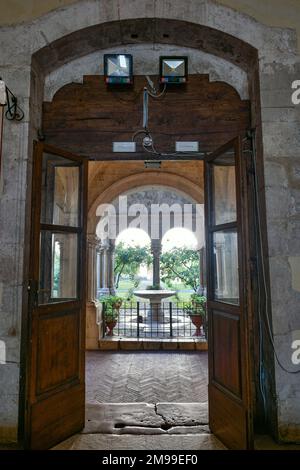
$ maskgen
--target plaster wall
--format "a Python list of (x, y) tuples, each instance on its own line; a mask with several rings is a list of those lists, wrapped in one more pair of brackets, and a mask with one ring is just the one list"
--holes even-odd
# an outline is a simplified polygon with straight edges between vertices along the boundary
[[(0, 188), (0, 225), (1, 229), (0, 266), (0, 339), (5, 342), (7, 351), (6, 364), (0, 366), (0, 394), (2, 398), (0, 410), (0, 440), (17, 440), (21, 322), (22, 300), (27, 288), (27, 248), (25, 243), (29, 220), (27, 208), (31, 173), (31, 142), (38, 129), (43, 90), (43, 79), (38, 69), (31, 68), (31, 57), (33, 53), (56, 39), (82, 28), (104, 22), (132, 18), (173, 18), (197, 23), (221, 30), (252, 44), (259, 50), (266, 188), (260, 188), (266, 193), (272, 304), (272, 317), (278, 356), (287, 369), (296, 370), (291, 361), (291, 339), (295, 331), (300, 331), (298, 275), (297, 261), (300, 255), (300, 176), (299, 172), (300, 142), (299, 126), (300, 120), (300, 106), (293, 105), (291, 99), (291, 83), (300, 77), (300, 59), (297, 49), (297, 36), (295, 31), (289, 29), (273, 28), (260, 23), (245, 15), (209, 0), (197, 1), (137, 0), (111, 1), (87, 0), (73, 3), (67, 7), (37, 18), (32, 21), (12, 27), (6, 26), (0, 29), (0, 55), (1, 75), (19, 99), (26, 118), (20, 123), (4, 121), (3, 158)], [(278, 404), (279, 435), (282, 440), (300, 440), (300, 401), (299, 376), (286, 373), (276, 365), (276, 399)], [(296, 2), (289, 1), (273, 10), (274, 21), (277, 25), (277, 16), (284, 21), (283, 8), (300, 23)], [(54, 71), (47, 83), (46, 91), (49, 97), (68, 69), (67, 65), (64, 73)], [(195, 61), (202, 71), (213, 66), (213, 60), (193, 51)], [(136, 57), (141, 57), (144, 49), (150, 55), (150, 47), (141, 47)], [(232, 2), (238, 8), (244, 8), (250, 2)], [(88, 68), (94, 61), (90, 56), (82, 61)], [(76, 70), (76, 80), (80, 75), (80, 70)], [(32, 86), (32, 75), (37, 86)], [(95, 52), (97, 59), (102, 53)], [(256, 14), (262, 10), (257, 6)], [(239, 74), (236, 82), (241, 83)], [(230, 76), (229, 67), (225, 71)]]
[[(248, 81), (246, 72), (234, 65), (213, 55), (194, 49), (155, 43), (154, 44), (122, 45), (122, 52), (133, 55), (134, 67), (133, 73), (137, 75), (147, 75), (159, 74), (159, 57), (162, 55), (184, 55), (188, 57), (188, 62), (189, 74), (209, 74), (211, 82), (216, 81), (223, 81), (231, 85), (236, 89), (243, 100), (249, 99)], [(82, 83), (83, 75), (104, 75), (103, 64), (103, 54), (116, 53), (120, 51), (120, 46), (111, 48), (95, 52), (79, 59), (74, 60), (57, 69), (45, 77), (45, 92), (44, 97), (45, 101), (51, 101), (54, 95), (62, 86), (71, 82), (75, 82)]]

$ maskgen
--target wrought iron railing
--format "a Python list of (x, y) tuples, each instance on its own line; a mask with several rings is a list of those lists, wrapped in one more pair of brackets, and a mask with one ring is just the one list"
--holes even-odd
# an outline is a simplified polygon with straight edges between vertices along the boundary
[(163, 339), (172, 338), (201, 338), (205, 339), (207, 336), (207, 320), (206, 313), (203, 313), (203, 307), (195, 305), (191, 308), (190, 304), (186, 303), (163, 302), (157, 306), (153, 306), (146, 302), (123, 302), (121, 307), (115, 313), (115, 318), (106, 318), (105, 302), (103, 305), (103, 314), (104, 324), (103, 337), (115, 336), (127, 338), (159, 338)]

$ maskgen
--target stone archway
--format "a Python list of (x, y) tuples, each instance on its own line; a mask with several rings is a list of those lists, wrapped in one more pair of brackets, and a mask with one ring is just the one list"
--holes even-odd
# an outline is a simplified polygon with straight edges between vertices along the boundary
[[(76, 6), (63, 11), (61, 23), (55, 13), (46, 16), (32, 25), (21, 25), (14, 29), (14, 37), (20, 37), (23, 44), (16, 42), (19, 49), (15, 55), (12, 50), (15, 44), (11, 39), (11, 32), (8, 27), (3, 33), (3, 51), (8, 64), (14, 64), (5, 71), (8, 77), (22, 78), (19, 83), (26, 89), (22, 94), (25, 99), (25, 111), (29, 116), (29, 96), (31, 100), (31, 113), (29, 121), (12, 130), (7, 129), (7, 142), (4, 142), (3, 161), (15, 151), (20, 157), (12, 177), (7, 174), (8, 163), (4, 164), (5, 186), (11, 185), (13, 197), (4, 200), (4, 212), (10, 215), (5, 230), (6, 239), (15, 244), (11, 260), (16, 271), (3, 283), (7, 299), (11, 293), (18, 331), (20, 332), (21, 304), (27, 305), (28, 296), (27, 289), (28, 273), (18, 267), (28, 264), (28, 240), (25, 235), (28, 231), (30, 213), (30, 181), (31, 143), (40, 126), (40, 110), (42, 99), (43, 80), (45, 73), (74, 58), (82, 56), (89, 51), (100, 49), (111, 44), (123, 44), (126, 40), (134, 44), (140, 39), (153, 42), (163, 30), (163, 37), (158, 39), (164, 43), (188, 44), (224, 58), (247, 70), (252, 104), (252, 125), (258, 129), (259, 173), (259, 187), (264, 188), (259, 104), (259, 74), (258, 49), (263, 57), (261, 67), (268, 62), (272, 63), (273, 54), (272, 50), (266, 50), (265, 45), (272, 43), (272, 47), (290, 54), (293, 49), (291, 32), (273, 30), (257, 23), (237, 13), (219, 6), (215, 2), (205, 1), (200, 9), (198, 2), (189, 1), (183, 16), (179, 1), (170, 12), (159, 2), (159, 10), (155, 10), (154, 16), (160, 16), (160, 20), (152, 17), (153, 13), (142, 6), (136, 11), (122, 9), (119, 19), (113, 7), (109, 12), (93, 8), (94, 2), (82, 2), (83, 11), (77, 10)], [(13, 393), (9, 391), (15, 404), (19, 383), (17, 366), (13, 372)], [(16, 436), (17, 404), (14, 408), (10, 435)], [(271, 131), (266, 130), (266, 152), (272, 154), (273, 148), (271, 143)], [(13, 351), (20, 349), (20, 335), (9, 339)], [(280, 265), (281, 273), (290, 275), (287, 261)], [(285, 395), (279, 392), (283, 414), (285, 407)], [(279, 268), (275, 260), (272, 269), (275, 277)], [(108, 31), (113, 33), (104, 40), (100, 33)], [(275, 313), (280, 318), (280, 306), (273, 305)], [(23, 320), (26, 325), (28, 317), (25, 306)], [(79, 49), (72, 47), (76, 38), (79, 42)], [(18, 286), (17, 294), (12, 290), (11, 283)], [(15, 230), (15, 220), (20, 223), (20, 230)], [(270, 220), (275, 210), (270, 206), (269, 214)], [(129, 16), (139, 16), (142, 18), (126, 20)], [(181, 27), (184, 27), (185, 36), (180, 35)], [(264, 204), (264, 189), (260, 195)], [(18, 138), (22, 139), (22, 146), (19, 146)], [(32, 73), (31, 92), (29, 87)], [(172, 34), (173, 27), (176, 31), (176, 35)], [(21, 392), (21, 402), (25, 400)], [(283, 428), (286, 421), (282, 418)], [(177, 20), (183, 17), (186, 21)]]
[[(189, 38), (190, 42), (196, 34), (200, 36), (201, 49), (209, 53), (214, 53), (216, 46), (213, 41), (221, 41), (221, 37), (218, 33), (212, 32), (206, 28), (200, 32), (200, 31), (197, 27), (194, 31), (192, 26), (191, 37)], [(245, 62), (241, 63), (247, 55), (243, 44), (239, 40), (237, 46), (239, 52), (231, 57), (231, 61), (246, 71), (248, 76), (248, 82), (250, 83), (252, 79), (251, 75), (256, 56), (256, 52), (253, 47), (251, 51), (251, 65), (248, 69)], [(45, 55), (41, 57), (46, 57), (46, 63), (43, 64), (40, 60), (40, 56), (36, 55), (34, 57), (34, 61), (48, 73), (51, 69), (51, 57), (47, 57), (49, 51), (47, 47), (44, 51)], [(176, 28), (176, 23), (167, 21), (164, 23), (159, 21), (151, 23), (156, 27), (161, 28), (165, 27), (177, 30), (178, 35), (179, 33), (178, 29), (189, 26), (186, 24), (178, 24)], [(63, 50), (67, 50), (69, 46), (66, 42), (61, 50), (61, 43), (54, 43), (50, 53), (51, 56), (53, 50), (57, 48), (56, 52), (58, 56), (62, 56), (62, 61), (64, 61), (63, 56), (64, 55)], [(136, 20), (132, 22), (126, 22), (125, 20), (124, 26), (130, 29), (134, 26), (134, 28), (141, 28), (144, 32), (146, 23)], [(99, 30), (92, 27), (87, 29), (83, 34), (93, 37), (94, 32), (98, 37)], [(204, 39), (209, 32), (213, 37), (212, 43), (207, 44)], [(227, 53), (224, 49), (218, 55), (228, 60)], [(229, 55), (234, 51), (233, 47), (233, 43), (230, 38), (229, 42), (231, 51)], [(108, 37), (113, 33), (109, 30), (102, 33), (106, 33), (104, 37)], [(109, 277), (111, 280), (113, 273), (112, 266), (109, 271)], [(196, 42), (189, 45), (192, 47), (199, 46), (199, 42)], [(182, 180), (184, 187), (188, 188), (189, 185)], [(80, 41), (80, 37), (73, 37), (71, 42), (75, 39)], [(101, 326), (101, 317), (98, 316), (98, 322)], [(142, 34), (140, 40), (144, 41), (145, 39)], [(178, 184), (178, 180), (176, 181), (176, 188)], [(187, 192), (191, 192), (190, 187)], [(108, 25), (113, 27), (116, 25)], [(227, 37), (223, 39), (227, 41)], [(252, 99), (252, 104), (255, 102)], [(248, 58), (250, 60), (249, 55)]]
[[(204, 199), (202, 187), (181, 176), (165, 172), (151, 172), (135, 174), (117, 181), (100, 194), (90, 206), (88, 218), (88, 295), (86, 313), (87, 311), (87, 349), (98, 349), (98, 341), (102, 336), (103, 322), (99, 300), (102, 295), (115, 294), (114, 277), (114, 261), (115, 241), (120, 232), (127, 228), (119, 225), (119, 220), (126, 218), (129, 228), (135, 216), (129, 216), (130, 209), (137, 205), (140, 212), (142, 205), (147, 213), (147, 217), (143, 219), (147, 226), (140, 227), (148, 234), (151, 244), (151, 249), (153, 256), (153, 285), (159, 284), (160, 275), (159, 260), (162, 247), (162, 239), (166, 232), (175, 227), (183, 227), (185, 223), (197, 239), (197, 250), (199, 254), (199, 272), (204, 273)], [(114, 209), (112, 215), (108, 217), (108, 224), (113, 225), (114, 233), (108, 238), (104, 239), (99, 230), (101, 218), (107, 209), (107, 204), (111, 204)], [(151, 211), (153, 205), (161, 208), (161, 216), (153, 222)], [(204, 288), (204, 279), (202, 274), (201, 279), (201, 292)], [(122, 197), (122, 207), (119, 206), (119, 197)], [(167, 205), (171, 212), (165, 213)]]
[[(110, 203), (121, 194), (131, 191), (143, 186), (163, 186), (167, 188), (174, 188), (179, 192), (188, 196), (193, 201), (199, 204), (204, 204), (204, 188), (194, 183), (190, 180), (180, 175), (164, 172), (147, 171), (143, 173), (137, 173), (121, 179), (117, 181), (98, 195), (93, 201), (90, 201), (88, 215), (88, 233), (91, 234), (96, 232), (96, 227), (98, 222), (98, 218), (96, 214), (98, 205)], [(156, 184), (152, 184), (154, 180)]]

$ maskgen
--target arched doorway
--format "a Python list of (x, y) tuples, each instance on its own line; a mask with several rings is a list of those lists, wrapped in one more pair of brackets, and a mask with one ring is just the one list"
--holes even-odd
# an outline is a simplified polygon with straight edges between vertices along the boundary
[[(245, 68), (249, 74), (249, 79), (254, 87), (251, 88), (252, 92), (257, 84), (256, 77), (251, 76), (251, 71), (255, 70), (254, 64), (257, 57), (257, 51), (238, 40), (235, 41), (234, 39), (226, 36), (221, 38), (227, 41), (231, 46), (231, 52), (223, 51), (222, 55), (229, 58), (230, 60), (235, 62)], [(199, 37), (199, 33), (203, 38), (207, 33), (207, 37), (214, 39), (212, 41), (205, 39), (202, 44), (202, 48), (210, 52), (218, 52), (215, 41), (219, 34), (219, 32), (215, 32), (207, 29), (208, 28), (194, 30), (194, 24), (190, 29), (190, 34), (189, 43), (195, 47), (196, 45), (193, 40), (193, 34)], [(52, 52), (56, 46), (62, 55), (60, 60), (64, 61), (63, 56), (65, 52), (61, 49), (61, 43), (52, 46), (52, 49), (47, 49), (35, 56), (35, 60), (44, 65), (45, 70), (51, 70)], [(245, 384), (244, 383), (242, 392), (239, 389), (239, 393), (242, 393), (245, 398), (245, 404), (243, 401), (241, 409), (243, 410), (240, 414), (240, 422), (244, 423), (245, 417), (244, 411), (249, 412), (250, 408), (249, 390), (244, 389)], [(258, 99), (256, 95), (252, 95), (252, 109), (255, 111), (252, 114), (252, 121), (255, 123), (257, 119), (257, 115), (255, 113), (260, 108), (257, 107)], [(175, 27), (174, 23), (170, 24), (167, 20), (163, 22), (165, 28)], [(241, 144), (231, 144), (230, 149), (236, 149)], [(247, 436), (247, 431), (243, 436), (243, 442), (246, 446)], [(93, 34), (96, 30), (92, 29), (84, 33)], [(138, 27), (139, 20), (134, 22), (134, 28)], [(245, 354), (244, 359), (250, 351), (245, 350), (244, 353)], [(131, 22), (127, 23), (127, 27), (131, 28)], [(245, 331), (247, 331), (247, 325), (244, 325)], [(65, 146), (70, 146), (66, 142)], [(215, 394), (215, 400), (218, 400)], [(190, 25), (186, 25), (187, 29)], [(97, 36), (99, 32), (97, 28)], [(238, 404), (241, 405), (241, 400)], [(71, 40), (69, 37), (67, 41)], [(237, 54), (239, 50), (240, 55)], [(241, 57), (245, 57), (245, 60)], [(230, 228), (234, 230), (234, 227)], [(240, 352), (236, 351), (234, 352), (238, 353)], [(241, 386), (239, 385), (237, 389)]]
[[(95, 262), (96, 256), (92, 254), (89, 258), (89, 264), (94, 263), (94, 275), (90, 277), (99, 279), (97, 295), (88, 300), (98, 299), (105, 294), (121, 295), (124, 299), (120, 312), (123, 322), (118, 321), (115, 331), (116, 336), (120, 336), (120, 346), (122, 346), (122, 337), (143, 338), (179, 338), (190, 338), (196, 333), (188, 317), (183, 323), (184, 313), (188, 309), (184, 302), (188, 300), (188, 296), (177, 296), (178, 302), (173, 304), (173, 316), (169, 311), (171, 299), (174, 295), (167, 295), (172, 286), (171, 280), (175, 275), (170, 269), (170, 263), (181, 263), (184, 256), (184, 251), (174, 253), (179, 259), (177, 261), (163, 253), (162, 242), (167, 234), (176, 227), (177, 233), (187, 233), (196, 240), (198, 248), (185, 252), (190, 259), (185, 261), (190, 265), (191, 271), (187, 268), (181, 272), (187, 282), (186, 291), (195, 294), (199, 292), (200, 261), (204, 259), (204, 205), (198, 203), (181, 189), (170, 186), (173, 181), (174, 186), (179, 182), (187, 184), (187, 180), (176, 175), (171, 178), (169, 173), (161, 171), (160, 184), (138, 186), (150, 174), (135, 175), (131, 182), (135, 182), (136, 187), (111, 200), (111, 205), (107, 204), (115, 189), (111, 187), (97, 198), (99, 205), (93, 204), (90, 214), (90, 221), (97, 220), (96, 232), (99, 243), (99, 261)], [(137, 301), (136, 290), (154, 289), (155, 285), (165, 291), (161, 308), (164, 319), (160, 325), (152, 323), (146, 313), (147, 307), (145, 302)], [(138, 265), (133, 256), (140, 261), (144, 256), (144, 269), (148, 264), (148, 271), (143, 279), (137, 276)], [(119, 279), (126, 273), (127, 296), (124, 289), (119, 290)], [(143, 309), (143, 314), (140, 310), (140, 318), (147, 321), (136, 324), (136, 308)], [(100, 320), (88, 303), (88, 324), (91, 316)], [(151, 242), (145, 250), (141, 249), (140, 244), (146, 237)], [(203, 203), (200, 185), (193, 194)], [(121, 246), (117, 244), (121, 236), (125, 237)], [(119, 180), (116, 187), (120, 188), (125, 183)], [(130, 299), (139, 305), (125, 303)], [(151, 296), (149, 293), (143, 297), (149, 300)], [(97, 301), (93, 310), (98, 310)], [(105, 336), (102, 328), (100, 336)], [(95, 340), (99, 336), (96, 329)], [(191, 194), (193, 187), (188, 187)], [(203, 274), (201, 270), (201, 279), (203, 282)], [(199, 180), (203, 179), (199, 173)], [(155, 182), (158, 175), (154, 175)], [(195, 280), (191, 280), (195, 273)], [(204, 284), (200, 290), (203, 292)], [(203, 340), (203, 350), (205, 345)]]

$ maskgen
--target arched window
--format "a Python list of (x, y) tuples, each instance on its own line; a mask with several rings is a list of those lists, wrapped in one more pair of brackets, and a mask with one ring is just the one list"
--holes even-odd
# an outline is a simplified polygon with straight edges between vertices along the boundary
[(116, 246), (121, 243), (125, 245), (126, 246), (132, 247), (139, 246), (139, 247), (150, 246), (151, 241), (149, 236), (144, 230), (137, 228), (129, 228), (124, 230), (120, 233), (116, 239)]
[(175, 228), (168, 230), (165, 234), (162, 239), (162, 251), (165, 252), (169, 251), (175, 248), (185, 248), (197, 250), (202, 248), (198, 246), (198, 241), (195, 235), (192, 231), (185, 228)]

